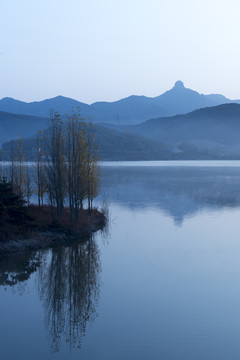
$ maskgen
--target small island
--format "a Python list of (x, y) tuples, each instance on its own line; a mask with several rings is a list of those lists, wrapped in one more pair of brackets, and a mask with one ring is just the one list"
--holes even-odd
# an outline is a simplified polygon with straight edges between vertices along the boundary
[(11, 154), (11, 161), (7, 164), (1, 164), (0, 193), (0, 254), (28, 249), (35, 249), (63, 244), (70, 241), (77, 241), (87, 239), (96, 231), (104, 227), (106, 220), (105, 213), (93, 207), (93, 199), (97, 196), (100, 180), (100, 174), (98, 149), (92, 124), (86, 123), (78, 113), (74, 113), (63, 120), (58, 113), (53, 113), (48, 127), (44, 132), (40, 132), (37, 138), (35, 162), (30, 164), (26, 161), (24, 149), (24, 141), (21, 139), (13, 144)]

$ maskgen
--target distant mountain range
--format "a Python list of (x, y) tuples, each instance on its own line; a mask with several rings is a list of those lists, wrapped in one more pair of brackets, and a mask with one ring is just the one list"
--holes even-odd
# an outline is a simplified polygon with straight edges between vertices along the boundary
[(233, 103), (200, 109), (183, 115), (177, 115), (170, 117), (164, 117), (149, 120), (140, 124), (128, 126), (111, 126), (119, 131), (140, 135), (152, 140), (166, 143), (181, 152), (192, 147), (196, 149), (208, 151), (214, 151), (220, 153), (224, 156), (228, 154), (240, 156), (240, 104), (234, 104)]
[[(88, 105), (69, 98), (59, 97), (38, 102), (26, 103), (8, 98), (0, 99), (0, 146), (4, 143), (3, 148), (6, 153), (10, 150), (11, 145), (8, 141), (22, 136), (25, 140), (29, 158), (33, 157), (32, 153), (37, 131), (47, 129), (50, 109), (57, 110), (62, 114), (69, 113), (78, 107), (87, 120), (95, 120), (96, 133), (101, 152), (101, 159), (106, 160), (147, 160), (170, 159), (197, 159), (240, 158), (240, 101), (235, 99), (235, 103), (221, 95), (202, 95), (190, 89), (186, 89), (181, 81), (178, 81), (172, 89), (157, 97), (151, 98), (140, 96), (132, 96), (112, 103), (100, 102)], [(167, 115), (165, 114), (183, 113), (175, 115)]]
[[(101, 156), (102, 160), (139, 160), (182, 159), (240, 159), (240, 104), (225, 104), (213, 107), (203, 108), (184, 115), (177, 115), (170, 117), (164, 117), (156, 119), (152, 119), (137, 125), (124, 125), (120, 126), (112, 125), (105, 126), (98, 124), (95, 125), (97, 140), (99, 144)], [(33, 136), (25, 141), (29, 159), (33, 159), (34, 148), (36, 143), (35, 138), (37, 137)], [(11, 143), (2, 144), (5, 155), (11, 151)], [(12, 135), (10, 124), (4, 128), (8, 138)], [(36, 118), (40, 125), (43, 118)], [(22, 123), (21, 117), (18, 124)], [(15, 131), (20, 128), (16, 126)]]
[(48, 117), (51, 110), (57, 111), (61, 114), (71, 113), (72, 109), (79, 108), (81, 113), (88, 121), (92, 121), (97, 123), (129, 124), (137, 124), (152, 118), (157, 118), (161, 117), (187, 113), (197, 109), (214, 106), (230, 102), (240, 103), (240, 100), (232, 100), (228, 99), (222, 95), (204, 95), (190, 89), (185, 88), (183, 82), (177, 81), (172, 89), (156, 97), (137, 96), (135, 95), (113, 102), (96, 102), (90, 105), (66, 97), (58, 96), (54, 98), (41, 101), (28, 103), (9, 98), (4, 98), (0, 100), (0, 111), (31, 116)]

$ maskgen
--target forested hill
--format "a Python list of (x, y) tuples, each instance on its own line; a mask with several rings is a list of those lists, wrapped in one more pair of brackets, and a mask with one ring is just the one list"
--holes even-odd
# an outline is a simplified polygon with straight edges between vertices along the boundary
[[(97, 124), (95, 126), (97, 140), (100, 148), (100, 156), (102, 160), (144, 160), (177, 159), (217, 159), (219, 158), (230, 159), (240, 158), (240, 105), (231, 103), (197, 110), (187, 114), (152, 119), (137, 125), (127, 126), (117, 126), (107, 127)], [(13, 139), (17, 139), (20, 135), (24, 138), (29, 160), (34, 158), (33, 154), (34, 146), (36, 147), (36, 135), (39, 129), (46, 129), (47, 119), (45, 118), (35, 117), (23, 115), (16, 115), (5, 113), (0, 113), (0, 141), (4, 141)], [(11, 147), (10, 141), (3, 145), (4, 154), (9, 154)]]
[(21, 137), (28, 137), (32, 135), (42, 129), (46, 128), (47, 124), (47, 118), (25, 115), (21, 115), (8, 113), (0, 111), (0, 146), (4, 142)]
[(184, 115), (178, 115), (171, 117), (166, 117), (149, 120), (141, 124), (133, 126), (118, 128), (135, 134), (142, 135), (152, 140), (161, 141), (176, 146), (183, 143), (188, 143), (203, 149), (224, 149), (224, 151), (239, 151), (240, 147), (240, 104), (225, 104), (219, 106), (200, 109)]
[[(71, 113), (74, 107), (75, 111), (79, 108), (82, 116), (88, 121), (92, 121), (96, 123), (112, 123), (116, 125), (123, 124), (137, 124), (152, 118), (157, 118), (165, 116), (170, 116), (178, 114), (184, 114), (200, 108), (215, 106), (221, 104), (233, 102), (222, 95), (204, 95), (185, 87), (181, 81), (177, 81), (171, 89), (156, 97), (151, 97), (134, 95), (121, 99), (117, 101), (109, 102), (102, 101), (94, 103), (90, 105), (67, 97), (59, 96), (41, 101), (37, 101), (28, 103), (10, 98), (4, 98), (0, 100), (0, 111), (4, 111), (10, 113), (44, 117), (49, 117), (51, 109), (57, 111), (63, 115)], [(239, 100), (235, 100), (237, 103)]]
[[(159, 158), (168, 159), (172, 149), (166, 144), (161, 143), (157, 141), (153, 141), (138, 135), (125, 133), (122, 133), (116, 130), (107, 128), (99, 125), (95, 125), (94, 128), (96, 136), (96, 140), (99, 146), (99, 150), (100, 160), (158, 160)], [(38, 146), (37, 135), (35, 135), (28, 138), (24, 139), (24, 150), (26, 153), (25, 159), (29, 160), (35, 160)], [(2, 147), (3, 153), (6, 160), (10, 160), (12, 151), (17, 150), (17, 142), (10, 141), (3, 144)]]
[[(186, 144), (181, 144), (178, 146), (174, 146), (158, 141), (149, 139), (143, 136), (126, 132), (122, 132), (99, 125), (95, 125), (94, 130), (95, 128), (96, 139), (99, 146), (99, 150), (100, 160), (115, 160), (119, 161), (130, 160), (166, 160), (189, 159), (217, 159), (221, 158), (219, 151), (207, 151), (204, 149), (199, 149), (193, 146), (186, 146)], [(24, 152), (26, 150), (25, 159), (30, 160), (36, 160), (38, 149), (37, 135), (24, 139)], [(12, 156), (12, 151), (17, 150), (18, 144), (11, 141), (3, 144), (2, 148), (5, 159), (10, 160)]]

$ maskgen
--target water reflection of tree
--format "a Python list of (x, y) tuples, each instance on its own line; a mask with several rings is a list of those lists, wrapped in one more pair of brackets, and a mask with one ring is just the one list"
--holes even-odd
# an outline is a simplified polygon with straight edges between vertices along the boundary
[(96, 307), (99, 297), (100, 286), (99, 281), (100, 261), (99, 250), (95, 241), (92, 239), (85, 243), (79, 244), (75, 244), (69, 247), (61, 247), (52, 250), (51, 254), (47, 253), (45, 262), (46, 266), (41, 266), (39, 274), (39, 287), (41, 298), (43, 302), (45, 310), (45, 319), (51, 345), (52, 351), (58, 351), (63, 341), (68, 342), (70, 349), (81, 346), (81, 338), (85, 335), (87, 323), (93, 321), (96, 316)]
[(11, 286), (23, 284), (25, 282), (30, 278), (31, 274), (35, 272), (40, 265), (39, 252), (29, 252), (27, 253), (23, 253), (15, 255), (0, 257), (0, 286)]

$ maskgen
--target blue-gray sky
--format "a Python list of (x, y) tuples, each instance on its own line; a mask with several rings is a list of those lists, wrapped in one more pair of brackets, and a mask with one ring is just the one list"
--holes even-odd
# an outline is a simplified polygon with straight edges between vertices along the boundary
[(232, 99), (240, 98), (240, 47), (239, 43), (240, 25), (239, 17), (240, 11), (240, 0), (24, 0), (0, 0), (0, 98), (7, 96), (26, 101), (40, 100), (61, 94), (88, 103), (100, 100), (112, 101), (133, 94), (156, 96), (171, 88), (176, 80), (182, 80), (186, 86), (202, 93), (221, 93)]

